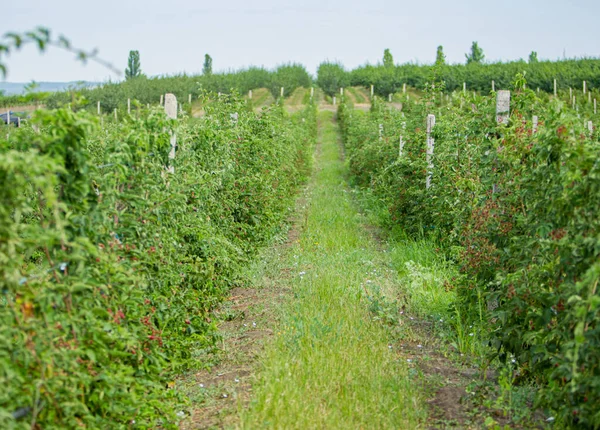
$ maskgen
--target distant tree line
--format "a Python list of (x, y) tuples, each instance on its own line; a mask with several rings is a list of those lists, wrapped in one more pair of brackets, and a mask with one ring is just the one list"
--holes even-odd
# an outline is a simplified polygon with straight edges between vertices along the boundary
[(312, 78), (303, 65), (295, 64), (286, 64), (278, 67), (274, 70), (270, 70), (260, 67), (252, 67), (233, 72), (217, 73), (212, 72), (212, 60), (208, 55), (208, 61), (204, 62), (203, 75), (191, 75), (183, 74), (171, 76), (151, 77), (141, 74), (133, 79), (127, 79), (121, 82), (111, 82), (105, 83), (95, 88), (81, 89), (71, 92), (57, 92), (46, 96), (45, 103), (48, 108), (53, 108), (71, 103), (75, 95), (82, 96), (83, 100), (79, 102), (79, 106), (94, 108), (99, 101), (101, 108), (105, 113), (112, 112), (115, 108), (124, 109), (127, 99), (135, 100), (144, 105), (148, 103), (156, 104), (165, 93), (173, 93), (181, 102), (187, 102), (189, 94), (195, 99), (203, 91), (226, 93), (234, 91), (244, 94), (253, 89), (260, 88), (268, 88), (276, 99), (280, 94), (280, 89), (284, 86), (285, 96), (289, 96), (297, 87), (310, 87), (312, 83)]
[[(583, 80), (587, 82), (589, 88), (600, 88), (600, 59), (588, 58), (553, 61), (540, 61), (536, 52), (532, 50), (527, 62), (523, 60), (504, 62), (486, 63), (483, 49), (474, 41), (465, 57), (466, 64), (447, 64), (442, 45), (437, 47), (434, 65), (424, 65), (411, 63), (396, 65), (389, 49), (385, 49), (381, 64), (364, 65), (349, 71), (340, 63), (327, 61), (320, 64), (317, 71), (316, 84), (328, 95), (334, 95), (341, 87), (354, 86), (374, 87), (376, 94), (383, 96), (401, 91), (404, 84), (421, 89), (431, 82), (443, 82), (447, 91), (461, 90), (465, 82), (468, 90), (489, 92), (492, 79), (497, 89), (509, 88), (517, 73), (525, 73), (529, 87), (552, 93), (555, 78), (559, 89), (580, 88)], [(202, 91), (228, 93), (234, 90), (243, 93), (256, 88), (268, 88), (275, 98), (280, 97), (280, 89), (284, 87), (284, 96), (289, 96), (297, 87), (309, 87), (313, 85), (313, 79), (304, 66), (296, 63), (285, 64), (271, 70), (261, 67), (252, 67), (233, 72), (213, 73), (213, 58), (205, 53), (201, 76), (183, 74), (171, 76), (149, 77), (142, 73), (139, 51), (133, 50), (129, 54), (124, 82), (109, 82), (95, 88), (43, 94), (30, 93), (25, 96), (0, 97), (0, 106), (6, 106), (12, 103), (35, 102), (45, 102), (50, 109), (72, 102), (77, 94), (83, 96), (84, 103), (94, 107), (98, 101), (105, 112), (124, 106), (127, 99), (136, 100), (143, 104), (157, 102), (162, 94), (173, 93), (181, 100), (186, 101), (189, 94), (195, 97)]]
[(360, 86), (369, 87), (374, 84), (375, 93), (382, 96), (401, 91), (403, 84), (422, 89), (427, 83), (444, 81), (447, 91), (462, 90), (464, 82), (468, 90), (486, 92), (491, 90), (491, 80), (495, 81), (496, 89), (509, 88), (517, 73), (525, 73), (529, 88), (539, 88), (543, 91), (552, 92), (555, 78), (559, 89), (580, 88), (585, 80), (589, 88), (600, 88), (600, 59), (593, 58), (571, 59), (556, 61), (539, 61), (537, 52), (532, 51), (528, 60), (486, 63), (483, 49), (474, 41), (470, 50), (466, 55), (466, 64), (447, 64), (442, 45), (437, 47), (435, 63), (426, 65), (409, 63), (397, 65), (393, 63), (392, 55), (388, 49), (384, 50), (383, 62), (375, 65), (364, 65), (348, 71), (339, 63), (324, 62), (319, 67), (317, 73), (317, 83), (327, 94), (332, 95), (342, 86)]

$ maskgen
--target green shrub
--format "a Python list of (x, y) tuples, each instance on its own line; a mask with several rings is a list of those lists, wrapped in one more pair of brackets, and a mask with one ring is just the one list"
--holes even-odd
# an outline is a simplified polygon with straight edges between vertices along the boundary
[[(293, 195), (310, 168), (310, 150), (314, 141), (316, 118), (313, 107), (291, 119), (279, 108), (256, 114), (245, 109), (245, 101), (232, 97), (206, 103), (206, 117), (194, 122), (167, 120), (162, 110), (151, 110), (100, 129), (92, 115), (67, 109), (36, 112), (40, 135), (25, 127), (10, 134), (9, 140), (0, 140), (0, 317), (0, 428), (76, 428), (177, 427), (175, 413), (184, 403), (171, 382), (174, 375), (191, 366), (198, 366), (193, 357), (194, 350), (214, 347), (217, 334), (210, 315), (230, 287), (241, 283), (240, 267), (281, 228)], [(178, 145), (176, 159), (170, 160), (170, 133), (177, 133)]]
[[(421, 102), (405, 102), (402, 112), (375, 103), (369, 114), (354, 112), (344, 105), (339, 107), (343, 138), (354, 181), (360, 186), (371, 188), (375, 196), (389, 206), (391, 222), (415, 237), (426, 234), (437, 239), (441, 247), (461, 268), (462, 276), (447, 286), (456, 290), (462, 315), (479, 315), (480, 296), (487, 302), (487, 332), (494, 356), (502, 360), (515, 360), (519, 367), (519, 379), (536, 381), (540, 386), (537, 398), (538, 405), (548, 408), (561, 426), (583, 428), (600, 428), (600, 325), (598, 283), (600, 279), (600, 224), (597, 217), (600, 191), (599, 136), (597, 130), (589, 131), (581, 117), (600, 121), (589, 102), (583, 103), (577, 112), (561, 101), (523, 89), (522, 77), (515, 82), (511, 103), (511, 119), (508, 127), (495, 123), (495, 97), (456, 96), (448, 101), (437, 92), (428, 91)], [(428, 190), (424, 184), (427, 173), (425, 119), (432, 112), (436, 114), (432, 185)], [(538, 131), (533, 134), (531, 117), (535, 114), (539, 119)], [(399, 136), (403, 136), (404, 148), (399, 155)]]

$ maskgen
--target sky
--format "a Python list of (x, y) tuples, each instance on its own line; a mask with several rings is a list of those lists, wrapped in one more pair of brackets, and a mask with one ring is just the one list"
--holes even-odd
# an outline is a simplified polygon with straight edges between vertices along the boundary
[[(139, 50), (142, 71), (149, 76), (182, 73), (201, 73), (205, 52), (213, 57), (213, 71), (223, 71), (255, 65), (270, 68), (289, 62), (300, 62), (313, 74), (323, 60), (337, 60), (349, 68), (381, 61), (384, 49), (390, 48), (396, 63), (414, 62), (433, 63), (437, 45), (443, 45), (448, 63), (463, 63), (473, 40), (479, 42), (488, 61), (526, 59), (534, 49), (540, 59), (556, 59), (564, 57), (600, 56), (600, 33), (597, 21), (600, 17), (600, 0), (456, 0), (402, 1), (308, 0), (304, 1), (274, 0), (230, 0), (226, 1), (176, 0), (21, 0), (8, 2), (0, 8), (0, 35), (10, 31), (22, 32), (41, 26), (49, 28), (55, 36), (63, 34), (77, 47), (86, 50), (98, 49), (101, 58), (124, 71), (130, 50)], [(42, 55), (31, 45), (5, 59), (8, 67), (7, 82), (48, 81), (101, 81), (123, 79), (103, 66), (90, 63), (84, 65), (74, 60), (73, 54), (53, 48)]]

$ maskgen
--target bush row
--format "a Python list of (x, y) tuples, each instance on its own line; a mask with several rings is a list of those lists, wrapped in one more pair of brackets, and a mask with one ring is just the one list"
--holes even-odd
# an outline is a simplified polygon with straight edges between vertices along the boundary
[(234, 91), (245, 95), (249, 90), (259, 88), (268, 88), (276, 99), (280, 96), (280, 88), (284, 87), (284, 97), (290, 96), (297, 87), (311, 87), (312, 79), (303, 66), (296, 64), (285, 64), (272, 71), (262, 68), (255, 67), (235, 72), (205, 75), (185, 75), (149, 78), (143, 75), (126, 81), (114, 83), (110, 82), (101, 85), (95, 88), (53, 93), (46, 98), (46, 103), (49, 108), (57, 108), (75, 102), (76, 98), (84, 98), (85, 102), (78, 105), (94, 110), (100, 101), (102, 112), (111, 113), (115, 108), (124, 109), (128, 99), (139, 102), (144, 106), (148, 104), (155, 105), (159, 103), (161, 96), (168, 92), (175, 94), (180, 102), (187, 103), (190, 94), (195, 101), (205, 92), (217, 92), (228, 94)]
[[(259, 115), (245, 109), (245, 102), (233, 96), (205, 102), (206, 116), (201, 120), (175, 122), (156, 109), (101, 128), (91, 114), (65, 109), (35, 112), (35, 121), (42, 127), (39, 134), (28, 127), (0, 135), (0, 344), (0, 428), (123, 428), (176, 427), (175, 407), (182, 402), (171, 381), (175, 373), (195, 364), (193, 352), (213, 347), (216, 335), (210, 313), (230, 287), (241, 283), (240, 267), (281, 228), (295, 190), (308, 175), (317, 119), (313, 107), (291, 118), (278, 106)], [(175, 160), (169, 158), (171, 134), (176, 134), (178, 144)]]
[(347, 72), (340, 64), (327, 62), (320, 64), (317, 75), (317, 83), (327, 94), (332, 95), (343, 86), (363, 86), (368, 88), (374, 84), (375, 93), (383, 97), (401, 91), (404, 84), (421, 90), (434, 79), (444, 83), (446, 91), (462, 90), (465, 82), (469, 91), (480, 91), (488, 94), (491, 89), (491, 81), (495, 81), (495, 89), (510, 89), (515, 75), (525, 73), (529, 87), (547, 92), (554, 92), (554, 79), (557, 79), (557, 90), (582, 89), (583, 81), (586, 81), (588, 88), (600, 89), (600, 59), (589, 59), (575, 59), (559, 61), (543, 61), (532, 63), (521, 61), (462, 65), (462, 64), (436, 66), (413, 64), (405, 64), (389, 67), (381, 65), (366, 65)]
[[(495, 117), (495, 97), (458, 97), (447, 102), (435, 92), (427, 92), (421, 102), (404, 104), (402, 112), (387, 107), (376, 100), (371, 111), (366, 114), (354, 111), (346, 103), (341, 105), (338, 112), (353, 178), (359, 186), (369, 187), (388, 208), (390, 226), (399, 225), (412, 236), (429, 235), (437, 239), (446, 253), (461, 268), (462, 276), (446, 288), (456, 288), (462, 315), (478, 315), (483, 310), (493, 356), (518, 362), (520, 380), (534, 380), (541, 386), (537, 398), (538, 404), (549, 409), (559, 425), (582, 428), (599, 428), (600, 424), (600, 226), (597, 214), (600, 209), (600, 144), (598, 131), (587, 129), (587, 119), (597, 125), (600, 118), (588, 107), (577, 112), (558, 99), (539, 98), (534, 91), (524, 89), (521, 76), (512, 94), (510, 123), (506, 126), (497, 123)], [(432, 136), (435, 142), (432, 166), (427, 163), (426, 116), (433, 113), (437, 116)], [(533, 130), (532, 115), (539, 117), (537, 132)], [(426, 176), (431, 173), (431, 188), (426, 188)], [(400, 152), (400, 135), (404, 145)]]

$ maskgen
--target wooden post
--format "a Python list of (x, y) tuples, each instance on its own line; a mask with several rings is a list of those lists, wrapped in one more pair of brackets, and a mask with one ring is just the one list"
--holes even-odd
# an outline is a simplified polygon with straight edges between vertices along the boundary
[(569, 88), (570, 100), (571, 101), (572, 101), (573, 93), (573, 91), (571, 87)]
[(557, 81), (558, 80), (554, 79), (554, 97), (558, 96), (557, 95)]
[(572, 100), (572, 105), (573, 109), (576, 109), (576, 97), (577, 96), (573, 95)]
[(510, 91), (502, 90), (497, 92), (496, 114), (496, 118), (497, 122), (506, 125), (508, 124), (510, 113)]
[(100, 115), (101, 113), (101, 104), (99, 100), (97, 103), (97, 114)]
[(583, 93), (585, 96), (586, 92), (586, 81), (583, 81)]
[(404, 136), (400, 135), (399, 142), (399, 159), (402, 155), (404, 144), (403, 137)]
[(342, 86), (340, 89), (340, 94), (343, 98), (344, 93), (344, 89)]
[(280, 97), (282, 97), (283, 99), (284, 95), (284, 87), (281, 87), (280, 92)]
[(493, 79), (491, 83), (492, 91), (495, 92), (495, 82)]
[(588, 91), (588, 102), (591, 103), (591, 91)]
[(192, 95), (190, 94), (188, 94), (188, 104), (191, 104), (192, 100)]
[(388, 96), (388, 102), (391, 103), (392, 101), (392, 96), (391, 92)]
[(248, 94), (248, 98), (251, 99), (252, 99), (253, 95), (252, 90), (249, 90)]
[(336, 96), (333, 96), (333, 101), (332, 99), (333, 103), (333, 106), (336, 106)]
[[(177, 107), (178, 105), (176, 97), (174, 94), (169, 93), (165, 95), (165, 102), (164, 106), (165, 112), (168, 118), (173, 119), (177, 119)], [(177, 139), (176, 138), (176, 133), (173, 133), (170, 138), (171, 150), (168, 157), (171, 161), (175, 158), (176, 146)], [(169, 166), (167, 170), (171, 173), (174, 173), (174, 166)]]
[(381, 141), (383, 138), (383, 124), (379, 124), (379, 140)]
[(163, 94), (161, 94), (160, 99), (160, 104), (162, 107), (163, 103), (163, 96), (164, 98)]
[(426, 156), (427, 162), (427, 166), (426, 189), (430, 188), (431, 184), (431, 180), (434, 166), (433, 164), (434, 144), (434, 140), (431, 136), (432, 131), (435, 125), (435, 115), (429, 114), (427, 117), (427, 130), (426, 128), (427, 136), (427, 151)]
[(594, 114), (597, 114), (597, 101), (595, 98), (593, 102), (594, 108)]
[(537, 133), (538, 127), (538, 116), (534, 115), (532, 118), (532, 132), (533, 134)]
[(374, 93), (374, 86), (375, 85), (371, 84), (370, 91), (371, 99), (373, 99)]
[(311, 87), (310, 98), (312, 99), (314, 95), (314, 87)]
[(118, 119), (117, 108), (114, 108), (114, 118), (116, 122)]
[(403, 83), (403, 94), (407, 94), (406, 93), (407, 88), (406, 83)]
[(128, 114), (132, 113), (131, 112), (131, 101), (128, 97), (127, 102), (127, 106)]
[(593, 123), (592, 121), (588, 121), (587, 124), (588, 131), (589, 131), (591, 135), (593, 132)]
[(466, 95), (466, 82), (463, 82), (463, 94)]

